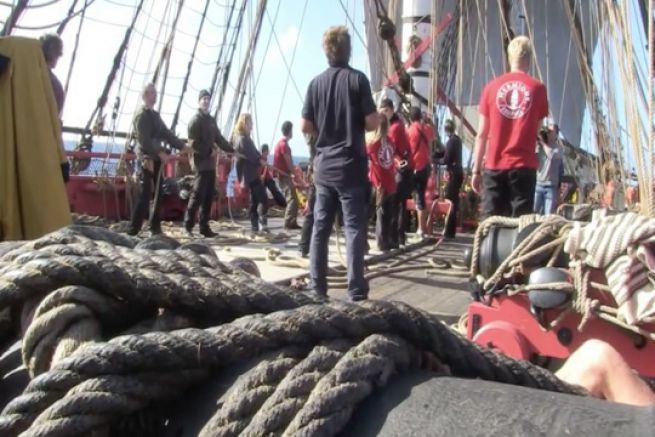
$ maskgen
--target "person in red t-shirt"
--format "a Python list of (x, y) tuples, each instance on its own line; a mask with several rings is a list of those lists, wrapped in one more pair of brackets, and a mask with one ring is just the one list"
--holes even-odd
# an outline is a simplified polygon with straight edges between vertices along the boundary
[(394, 111), (394, 105), (391, 99), (385, 98), (380, 102), (379, 111), (384, 114), (389, 122), (388, 136), (394, 148), (394, 153), (396, 168), (396, 173), (395, 177), (396, 185), (396, 192), (393, 198), (390, 245), (390, 249), (396, 249), (405, 245), (406, 239), (405, 234), (407, 219), (406, 201), (412, 193), (412, 184), (413, 164), (408, 137), (403, 119)]
[(417, 235), (420, 237), (427, 235), (427, 212), (425, 206), (425, 192), (430, 174), (431, 170), (430, 159), (430, 146), (434, 134), (430, 126), (422, 122), (423, 115), (419, 107), (413, 107), (410, 111), (410, 116), (411, 124), (408, 130), (409, 143), (414, 167), (413, 181), (414, 183), (415, 201), (418, 219), (418, 224)]
[(280, 188), (284, 191), (287, 205), (285, 212), (284, 227), (288, 230), (301, 229), (297, 223), (298, 207), (299, 202), (293, 177), (294, 173), (294, 169), (291, 151), (288, 142), (293, 136), (293, 124), (289, 121), (285, 121), (282, 125), (282, 129), (283, 138), (279, 140), (275, 147), (273, 165), (276, 171)]
[(394, 158), (394, 148), (388, 136), (388, 120), (384, 114), (380, 114), (380, 122), (377, 130), (366, 135), (366, 146), (370, 165), (369, 170), (369, 179), (375, 191), (376, 207), (376, 235), (378, 250), (387, 251), (391, 249), (390, 239), (391, 235), (392, 212), (393, 200), (396, 189)]
[(507, 49), (511, 72), (502, 75), (488, 83), (482, 93), (479, 106), (480, 116), (474, 158), (472, 185), (473, 190), (482, 196), (482, 218), (498, 215), (515, 217), (532, 212), (536, 183), (536, 171), (538, 163), (535, 151), (538, 130), (542, 121), (549, 113), (546, 88), (543, 84), (528, 74), (532, 55), (532, 45), (526, 36), (518, 36), (511, 41)]
[[(273, 169), (268, 165), (261, 165), (258, 170), (262, 182), (271, 194), (275, 202), (279, 207), (286, 208), (287, 205), (285, 197), (279, 190), (275, 181), (273, 178)], [(263, 144), (260, 149), (261, 157), (263, 161), (268, 161), (269, 151), (269, 144)]]

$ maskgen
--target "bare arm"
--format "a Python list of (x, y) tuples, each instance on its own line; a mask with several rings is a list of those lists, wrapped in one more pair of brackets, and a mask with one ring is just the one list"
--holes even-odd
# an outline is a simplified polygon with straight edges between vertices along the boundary
[(475, 146), (474, 158), (473, 165), (473, 173), (480, 173), (482, 169), (482, 163), (486, 153), (487, 142), (488, 138), (489, 129), (489, 125), (487, 117), (481, 114), (479, 116), (478, 132), (476, 137)]
[(313, 135), (315, 132), (315, 127), (313, 122), (303, 117), (301, 120), (301, 130), (303, 134), (309, 135)]
[(489, 125), (487, 117), (483, 114), (479, 114), (478, 134), (477, 134), (475, 142), (475, 147), (473, 165), (473, 174), (471, 184), (473, 191), (480, 194), (481, 190), (481, 174), (484, 157), (485, 157), (489, 130)]

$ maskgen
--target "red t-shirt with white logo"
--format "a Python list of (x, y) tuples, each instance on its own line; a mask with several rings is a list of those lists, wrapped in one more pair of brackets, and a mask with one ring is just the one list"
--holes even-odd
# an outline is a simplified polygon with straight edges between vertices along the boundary
[(369, 172), (369, 179), (375, 188), (382, 188), (386, 194), (390, 194), (395, 193), (396, 189), (394, 155), (394, 147), (388, 137), (383, 140), (379, 140), (375, 142), (367, 144), (367, 153), (370, 161)]
[(535, 149), (538, 130), (542, 119), (548, 115), (548, 104), (546, 87), (540, 82), (524, 72), (511, 72), (500, 76), (487, 84), (482, 93), (479, 106), (480, 113), (488, 118), (489, 129), (487, 150), (485, 160), (485, 168), (491, 170), (506, 170), (518, 168), (525, 168), (536, 169), (538, 165)]

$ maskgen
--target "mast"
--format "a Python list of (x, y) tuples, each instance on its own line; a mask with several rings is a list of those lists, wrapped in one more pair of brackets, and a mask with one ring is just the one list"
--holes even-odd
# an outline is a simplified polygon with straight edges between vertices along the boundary
[[(403, 3), (402, 16), (403, 25), (402, 30), (402, 48), (405, 59), (411, 56), (411, 52), (416, 49), (417, 45), (425, 38), (432, 38), (432, 9), (431, 2), (427, 1), (413, 0), (408, 0)], [(412, 106), (417, 106), (431, 114), (431, 108), (428, 108), (431, 82), (430, 71), (432, 63), (433, 49), (431, 45), (425, 51), (407, 71), (413, 82), (413, 87), (411, 100)]]

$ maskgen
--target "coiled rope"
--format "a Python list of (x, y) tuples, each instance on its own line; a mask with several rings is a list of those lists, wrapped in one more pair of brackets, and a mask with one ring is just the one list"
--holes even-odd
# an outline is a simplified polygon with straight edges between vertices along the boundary
[[(286, 435), (334, 435), (344, 428), (357, 405), (376, 389), (381, 389), (391, 375), (420, 367), (434, 368), (441, 362), (455, 375), (578, 394), (583, 392), (562, 382), (549, 372), (526, 362), (519, 362), (473, 344), (431, 316), (404, 304), (374, 301), (355, 304), (327, 300), (270, 284), (221, 263), (211, 249), (199, 243), (183, 245), (169, 238), (141, 241), (100, 228), (72, 226), (21, 246), (0, 257), (0, 310), (12, 307), (12, 314), (23, 314), (23, 359), (34, 377), (22, 394), (7, 404), (0, 416), (0, 436), (74, 436), (114, 427), (155, 403), (177, 398), (190, 387), (227, 368), (271, 353), (239, 379), (200, 434), (205, 435), (259, 435), (271, 433)], [(186, 326), (190, 328), (165, 331)]]

